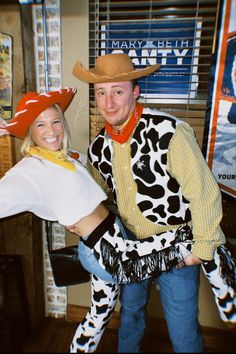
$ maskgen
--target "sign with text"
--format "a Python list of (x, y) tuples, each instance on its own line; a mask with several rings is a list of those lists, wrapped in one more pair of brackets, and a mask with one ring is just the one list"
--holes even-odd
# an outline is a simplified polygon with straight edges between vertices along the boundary
[(147, 77), (141, 78), (139, 82), (141, 89), (142, 96), (147, 98), (150, 97), (178, 98), (195, 97), (197, 92), (198, 80), (197, 70), (201, 29), (201, 21), (196, 19), (177, 19), (169, 20), (138, 21), (134, 23), (133, 21), (125, 22), (107, 22), (101, 26), (101, 50), (99, 54), (103, 55), (111, 53), (125, 53), (130, 56), (136, 69), (140, 69), (148, 65), (161, 64), (161, 68), (156, 72)]

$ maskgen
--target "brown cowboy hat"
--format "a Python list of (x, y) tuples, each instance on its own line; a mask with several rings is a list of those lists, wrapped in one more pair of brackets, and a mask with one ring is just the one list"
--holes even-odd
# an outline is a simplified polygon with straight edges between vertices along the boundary
[(70, 103), (76, 92), (76, 89), (68, 87), (68, 88), (61, 89), (54, 91), (44, 92), (46, 93), (29, 92), (22, 97), (17, 106), (15, 116), (6, 125), (6, 129), (10, 134), (19, 138), (24, 139), (29, 128), (32, 123), (39, 115), (39, 114), (50, 106), (56, 104), (60, 107), (61, 111), (64, 112), (67, 107)]
[(73, 75), (82, 81), (88, 83), (93, 83), (115, 82), (128, 81), (149, 75), (155, 71), (160, 68), (160, 64), (155, 64), (139, 70), (135, 70), (132, 62), (130, 57), (126, 54), (117, 54), (114, 53), (101, 56), (96, 59), (95, 66), (88, 70), (84, 68), (81, 62), (77, 62), (74, 66), (73, 71)]

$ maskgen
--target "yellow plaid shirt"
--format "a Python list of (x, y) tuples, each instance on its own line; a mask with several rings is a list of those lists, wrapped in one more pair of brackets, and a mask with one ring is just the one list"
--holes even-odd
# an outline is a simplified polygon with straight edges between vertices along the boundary
[[(221, 194), (217, 183), (204, 158), (194, 135), (193, 129), (187, 124), (183, 123), (178, 126), (171, 140), (167, 157), (167, 170), (180, 184), (183, 194), (190, 203), (194, 240), (193, 253), (200, 258), (206, 260), (211, 260), (216, 247), (225, 242), (225, 237), (221, 229), (220, 224), (222, 216), (222, 207)], [(130, 140), (123, 144), (113, 141), (114, 156), (113, 157), (113, 174), (115, 181), (117, 193), (117, 200), (119, 213), (124, 224), (140, 239), (174, 228), (169, 225), (165, 226), (156, 224), (145, 218), (137, 206), (136, 201), (137, 188), (131, 173)], [(108, 194), (109, 189), (97, 170), (88, 162), (88, 169), (95, 179)]]

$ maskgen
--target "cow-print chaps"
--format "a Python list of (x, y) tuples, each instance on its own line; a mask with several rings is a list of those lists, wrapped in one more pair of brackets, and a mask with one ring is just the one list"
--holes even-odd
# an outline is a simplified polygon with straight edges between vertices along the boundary
[(232, 255), (229, 249), (226, 245), (222, 245), (218, 247), (214, 254), (214, 259), (201, 265), (203, 271), (209, 282), (213, 292), (215, 301), (220, 315), (221, 319), (225, 322), (236, 324), (236, 265), (235, 260)]
[[(119, 285), (114, 283), (113, 284), (105, 282), (92, 274), (91, 283), (91, 307), (87, 314), (78, 327), (73, 338), (70, 348), (70, 352), (94, 352), (98, 345), (102, 335), (112, 315), (118, 298), (119, 290)], [(236, 323), (236, 270), (235, 261), (226, 245), (222, 245), (215, 251), (213, 260), (202, 264), (202, 269), (209, 282), (212, 289), (221, 319), (225, 322)], [(146, 256), (147, 247), (151, 251), (156, 243), (152, 240), (140, 242), (134, 241), (126, 240), (122, 239), (116, 224), (112, 232), (104, 234), (106, 240), (118, 251), (123, 249), (123, 255), (121, 258), (123, 262), (127, 262), (129, 255), (134, 255), (138, 251), (139, 257)], [(191, 252), (193, 241), (188, 238), (190, 234), (180, 231), (177, 243), (173, 244), (168, 248), (172, 251), (167, 253), (168, 257), (173, 256), (174, 261), (177, 253), (179, 255), (178, 259), (183, 259)], [(102, 243), (98, 242), (95, 246), (94, 253), (98, 256), (99, 262), (104, 268), (102, 253), (100, 248)], [(166, 262), (161, 262), (158, 266), (160, 271), (172, 270), (166, 268)], [(145, 262), (143, 262), (141, 267), (142, 271), (140, 280), (144, 276), (143, 267), (145, 267)], [(145, 251), (143, 252), (141, 245), (144, 246)], [(152, 270), (147, 272), (151, 276)], [(133, 261), (131, 256), (131, 266)], [(165, 236), (161, 235), (160, 239)], [(184, 238), (188, 235), (187, 239)]]
[(119, 285), (107, 283), (93, 275), (91, 277), (91, 305), (90, 309), (82, 321), (77, 328), (70, 346), (70, 352), (72, 353), (81, 352), (90, 353), (95, 351), (98, 345), (102, 335), (111, 317), (115, 307), (118, 298), (119, 292)]

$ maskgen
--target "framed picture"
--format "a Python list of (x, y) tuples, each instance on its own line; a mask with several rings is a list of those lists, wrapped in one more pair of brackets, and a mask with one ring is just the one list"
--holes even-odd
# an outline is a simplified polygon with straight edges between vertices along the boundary
[(146, 20), (123, 22), (107, 22), (101, 25), (101, 46), (100, 55), (112, 53), (125, 53), (132, 57), (132, 61), (136, 68), (140, 68), (158, 63), (161, 64), (161, 68), (156, 72), (147, 77), (139, 79), (139, 83), (141, 87), (141, 96), (147, 98), (195, 98), (197, 93), (198, 81), (198, 61), (201, 31), (201, 20), (194, 18), (177, 18), (179, 19), (161, 20)]
[(12, 38), (10, 35), (0, 32), (0, 117), (6, 119), (10, 119), (12, 116)]

